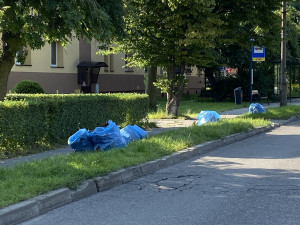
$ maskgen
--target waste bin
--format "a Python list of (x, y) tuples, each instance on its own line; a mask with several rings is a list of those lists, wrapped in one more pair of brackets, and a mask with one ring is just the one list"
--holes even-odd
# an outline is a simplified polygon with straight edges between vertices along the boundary
[(234, 89), (235, 104), (242, 104), (242, 88), (240, 87)]

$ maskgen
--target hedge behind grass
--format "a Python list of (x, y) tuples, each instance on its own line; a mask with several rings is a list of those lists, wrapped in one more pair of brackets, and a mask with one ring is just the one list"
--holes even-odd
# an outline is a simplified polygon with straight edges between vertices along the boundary
[(73, 94), (61, 95), (55, 94), (51, 95), (37, 94), (39, 95), (27, 94), (9, 94), (5, 101), (0, 103), (0, 158), (10, 157), (22, 154), (31, 153), (42, 150), (46, 147), (55, 143), (62, 144), (66, 144), (68, 137), (74, 133), (80, 128), (85, 128), (92, 130), (98, 126), (103, 126), (107, 120), (112, 120), (122, 127), (128, 124), (134, 124), (147, 116), (148, 110), (148, 96), (143, 94)]

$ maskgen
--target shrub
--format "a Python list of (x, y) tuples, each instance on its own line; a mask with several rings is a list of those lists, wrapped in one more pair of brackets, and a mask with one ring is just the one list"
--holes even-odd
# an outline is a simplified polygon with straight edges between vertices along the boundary
[(44, 91), (42, 87), (40, 86), (38, 82), (29, 80), (24, 80), (15, 85), (15, 86), (12, 90), (13, 93), (18, 93), (33, 94), (44, 93)]
[(142, 94), (51, 94), (8, 94), (6, 100), (0, 103), (0, 157), (8, 157), (16, 155), (20, 155), (32, 152), (30, 149), (37, 149), (52, 144), (66, 144), (68, 137), (74, 133), (80, 128), (85, 128), (91, 130), (103, 124), (110, 119), (122, 126), (136, 123), (146, 117), (148, 112), (148, 95)]
[(45, 137), (48, 131), (46, 120), (46, 114), (47, 110), (46, 105), (35, 102), (15, 101), (6, 101), (0, 103), (0, 156), (4, 157), (7, 156), (14, 156), (21, 155), (29, 153), (33, 153), (36, 147), (41, 147), (44, 145)]

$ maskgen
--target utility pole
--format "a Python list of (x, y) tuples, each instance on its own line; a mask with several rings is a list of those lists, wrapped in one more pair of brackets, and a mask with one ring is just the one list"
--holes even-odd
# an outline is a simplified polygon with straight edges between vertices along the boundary
[(287, 91), (286, 72), (286, 1), (282, 1), (282, 23), (281, 42), (281, 64), (280, 83), (280, 106), (284, 106), (287, 105)]

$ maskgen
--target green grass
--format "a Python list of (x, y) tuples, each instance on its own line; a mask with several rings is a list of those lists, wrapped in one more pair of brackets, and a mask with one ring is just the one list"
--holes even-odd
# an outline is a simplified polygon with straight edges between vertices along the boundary
[[(202, 111), (207, 110), (212, 110), (220, 113), (220, 112), (241, 108), (250, 106), (248, 102), (245, 102), (239, 105), (235, 105), (235, 103), (233, 102), (220, 102), (216, 103), (212, 102), (200, 102), (195, 100), (191, 100), (189, 101), (181, 101), (179, 109), (179, 118), (196, 118), (198, 114)], [(159, 100), (158, 103), (158, 108), (157, 112), (151, 112), (148, 114), (148, 118), (151, 119), (169, 118), (167, 115), (165, 110), (166, 102), (165, 100)]]
[[(66, 187), (74, 189), (85, 180), (104, 175), (122, 168), (137, 165), (141, 163), (153, 160), (180, 150), (190, 146), (221, 138), (228, 135), (249, 130), (256, 127), (267, 126), (271, 123), (268, 119), (287, 119), (294, 115), (300, 114), (300, 106), (295, 106), (291, 105), (284, 107), (267, 109), (267, 113), (257, 114), (247, 114), (235, 119), (222, 119), (216, 123), (210, 123), (199, 126), (195, 125), (190, 127), (174, 130), (156, 135), (143, 140), (132, 142), (124, 149), (114, 149), (104, 152), (100, 152), (74, 153), (31, 162), (17, 165), (12, 168), (0, 168), (0, 208), (22, 201), (43, 193), (60, 188)], [(189, 102), (183, 102), (181, 111), (182, 115), (194, 117), (202, 110), (214, 110), (218, 112), (235, 108), (237, 107), (232, 103)], [(190, 109), (188, 113), (185, 111), (191, 105)]]
[(247, 118), (256, 118), (273, 119), (280, 119), (278, 120), (288, 119), (293, 116), (296, 115), (300, 114), (300, 106), (294, 105), (287, 105), (289, 106), (270, 108), (266, 109), (266, 113), (248, 114), (243, 115), (240, 117)]
[(74, 189), (85, 180), (98, 176), (101, 176), (118, 169), (136, 165), (145, 162), (153, 160), (191, 146), (220, 138), (234, 133), (246, 131), (255, 127), (266, 126), (271, 123), (263, 119), (241, 118), (238, 118), (229, 120), (223, 119), (216, 123), (210, 123), (199, 126), (195, 125), (190, 127), (170, 131), (138, 141), (132, 142), (124, 149), (113, 149), (109, 151), (103, 152), (74, 153), (31, 162), (17, 165), (12, 168), (0, 168), (0, 208), (4, 207), (49, 191), (64, 187)]

